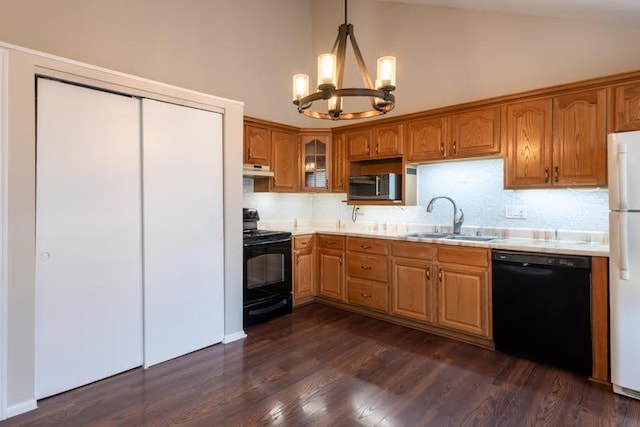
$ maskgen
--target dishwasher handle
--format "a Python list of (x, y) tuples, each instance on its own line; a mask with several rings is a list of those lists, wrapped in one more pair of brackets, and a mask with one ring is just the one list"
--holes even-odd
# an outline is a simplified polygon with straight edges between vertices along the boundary
[(495, 262), (504, 262), (520, 264), (524, 266), (529, 265), (539, 265), (573, 268), (591, 269), (590, 258), (591, 257), (566, 255), (551, 255), (527, 252), (504, 251), (498, 250), (492, 250), (492, 260)]

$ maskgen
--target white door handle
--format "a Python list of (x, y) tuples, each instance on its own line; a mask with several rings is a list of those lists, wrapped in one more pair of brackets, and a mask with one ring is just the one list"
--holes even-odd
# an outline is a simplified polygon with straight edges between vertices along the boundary
[(620, 212), (619, 235), (619, 247), (620, 255), (619, 259), (620, 269), (620, 280), (629, 280), (628, 259), (628, 231), (627, 212)]
[(619, 175), (618, 179), (619, 183), (619, 197), (620, 209), (628, 209), (627, 179), (627, 143), (620, 143), (617, 148), (618, 162), (618, 171)]

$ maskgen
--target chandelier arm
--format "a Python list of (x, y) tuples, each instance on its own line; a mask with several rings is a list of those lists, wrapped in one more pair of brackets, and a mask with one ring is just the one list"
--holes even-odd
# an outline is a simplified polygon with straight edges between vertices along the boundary
[(350, 25), (349, 32), (350, 39), (359, 68), (362, 79), (365, 85), (369, 89), (373, 89), (374, 87), (368, 73), (367, 68), (365, 63), (354, 35), (353, 27), (354, 26)]
[(346, 49), (348, 30), (348, 25), (340, 25), (339, 30), (338, 41), (337, 39), (338, 45), (336, 54), (337, 66), (337, 87), (341, 88), (343, 84), (344, 71), (345, 65), (346, 53)]

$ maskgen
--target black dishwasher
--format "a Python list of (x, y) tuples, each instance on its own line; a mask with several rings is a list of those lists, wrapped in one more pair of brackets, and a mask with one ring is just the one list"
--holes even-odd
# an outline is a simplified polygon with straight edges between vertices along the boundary
[(492, 250), (493, 333), (496, 350), (584, 374), (591, 375), (591, 291), (590, 258), (581, 256), (550, 255), (508, 251)]

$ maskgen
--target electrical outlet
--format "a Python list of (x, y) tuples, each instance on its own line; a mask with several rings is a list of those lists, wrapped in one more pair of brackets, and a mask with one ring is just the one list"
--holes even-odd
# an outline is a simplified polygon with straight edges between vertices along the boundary
[(527, 207), (524, 205), (505, 205), (505, 218), (516, 219), (526, 219), (527, 215)]
[(358, 209), (358, 215), (365, 215), (365, 207), (363, 206), (358, 206), (357, 211)]

